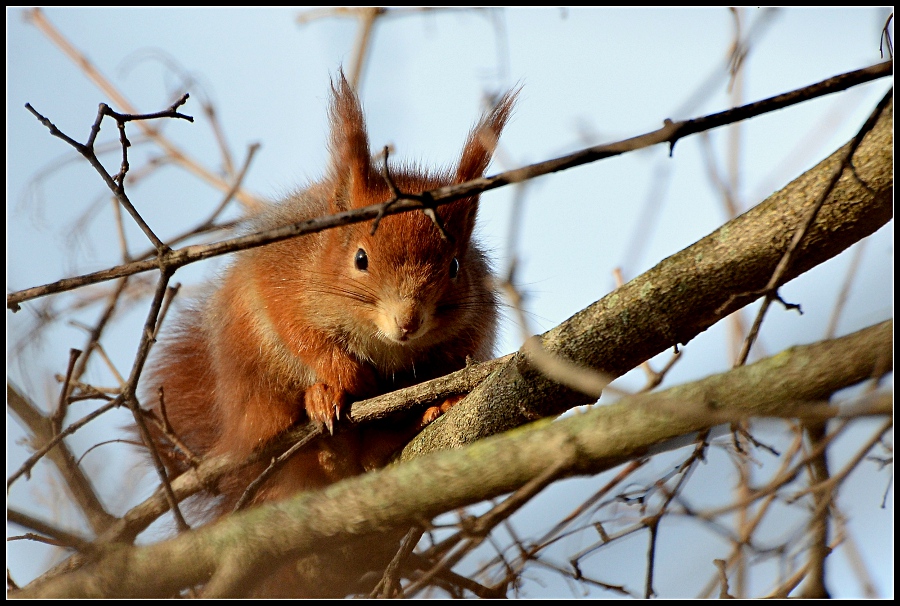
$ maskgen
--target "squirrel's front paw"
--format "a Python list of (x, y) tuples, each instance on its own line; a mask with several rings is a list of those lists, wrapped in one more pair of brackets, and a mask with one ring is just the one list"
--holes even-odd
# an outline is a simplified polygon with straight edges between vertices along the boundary
[(339, 419), (346, 402), (346, 392), (332, 386), (322, 383), (316, 383), (309, 387), (304, 394), (304, 404), (309, 419), (325, 426), (332, 435), (334, 432), (334, 422)]
[(418, 426), (416, 431), (419, 431), (447, 412), (449, 409), (464, 398), (466, 394), (461, 394), (459, 395), (449, 396), (441, 405), (429, 407), (423, 414), (419, 421)]

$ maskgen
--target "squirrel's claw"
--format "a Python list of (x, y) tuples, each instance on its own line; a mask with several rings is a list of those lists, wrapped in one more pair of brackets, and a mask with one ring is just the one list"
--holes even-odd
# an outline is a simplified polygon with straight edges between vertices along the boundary
[(334, 426), (336, 421), (340, 419), (341, 411), (346, 395), (341, 391), (323, 383), (318, 383), (309, 387), (304, 394), (305, 408), (309, 419), (326, 428), (330, 434), (334, 436)]

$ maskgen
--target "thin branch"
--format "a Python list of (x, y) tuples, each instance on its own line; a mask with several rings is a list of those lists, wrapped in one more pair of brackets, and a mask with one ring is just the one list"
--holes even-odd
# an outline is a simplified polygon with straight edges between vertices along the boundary
[(17, 389), (8, 382), (7, 387), (7, 407), (32, 434), (34, 444), (45, 444), (51, 441), (58, 445), (58, 449), (47, 448), (46, 452), (50, 452), (49, 458), (60, 472), (73, 499), (83, 513), (93, 531), (97, 534), (110, 527), (116, 519), (107, 512), (91, 481), (76, 463), (75, 458), (65, 443), (58, 440), (59, 433), (53, 431), (51, 423), (42, 412)]
[(506, 519), (528, 502), (538, 493), (558, 478), (563, 471), (576, 457), (576, 452), (572, 449), (568, 456), (564, 456), (548, 467), (517, 490), (500, 504), (473, 521), (464, 523), (463, 528), (456, 536), (456, 542), (464, 540), (463, 544), (443, 558), (421, 577), (404, 589), (406, 593), (412, 594), (423, 588), (439, 573), (445, 570), (449, 570), (467, 554), (480, 544), (493, 528)]
[(739, 355), (736, 365), (743, 365), (748, 358), (750, 349), (759, 331), (763, 319), (772, 301), (781, 300), (777, 293), (777, 289), (790, 266), (801, 242), (809, 231), (822, 207), (846, 169), (851, 166), (853, 156), (866, 134), (873, 129), (883, 111), (893, 98), (893, 88), (891, 88), (877, 105), (851, 142), (824, 189), (817, 200), (810, 208), (806, 216), (794, 234), (793, 238), (781, 258), (764, 290), (765, 297)]
[(831, 314), (825, 331), (824, 338), (828, 339), (836, 337), (838, 323), (842, 314), (854, 280), (858, 272), (858, 270), (866, 245), (867, 240), (863, 240), (854, 247), (854, 252), (847, 270), (839, 293)]
[(300, 235), (374, 219), (381, 214), (392, 214), (442, 205), (507, 185), (662, 143), (669, 143), (672, 147), (679, 138), (749, 118), (838, 91), (892, 74), (892, 60), (871, 67), (843, 74), (803, 88), (758, 102), (700, 118), (676, 123), (669, 121), (659, 130), (611, 144), (594, 146), (563, 157), (504, 172), (492, 177), (480, 178), (461, 184), (443, 187), (421, 194), (428, 197), (429, 205), (404, 195), (404, 199), (353, 210), (203, 246), (191, 246), (167, 252), (156, 259), (132, 263), (7, 294), (7, 307), (16, 312), (21, 302), (95, 283), (163, 267), (175, 269), (193, 262), (236, 251), (276, 242)]
[[(120, 108), (126, 113), (139, 114), (136, 108), (127, 99), (96, 67), (86, 56), (82, 53), (57, 29), (49, 21), (39, 7), (26, 12), (26, 18), (46, 36), (106, 95)], [(224, 179), (204, 167), (175, 145), (167, 138), (144, 122), (138, 122), (138, 126), (146, 136), (164, 150), (170, 159), (214, 187), (222, 191), (229, 191), (230, 185)], [(250, 209), (260, 208), (263, 204), (258, 198), (243, 190), (237, 192), (236, 197)]]
[[(139, 214), (124, 191), (124, 180), (128, 169), (127, 148), (131, 145), (124, 133), (124, 123), (134, 120), (139, 121), (166, 117), (171, 118), (181, 118), (193, 121), (191, 117), (178, 113), (175, 108), (187, 101), (188, 96), (187, 94), (165, 111), (152, 114), (121, 114), (112, 110), (107, 104), (101, 103), (87, 143), (81, 144), (63, 133), (48, 119), (35, 110), (28, 102), (25, 106), (52, 134), (70, 145), (90, 163), (100, 175), (118, 201), (128, 212), (159, 253), (166, 251), (167, 247), (155, 234)], [(118, 124), (123, 157), (121, 169), (117, 175), (111, 176), (95, 154), (94, 143), (104, 115), (112, 116)]]
[(160, 313), (170, 292), (168, 284), (171, 273), (162, 268), (156, 291), (144, 324), (138, 349), (129, 379), (124, 387), (122, 396), (123, 402), (131, 411), (140, 435), (150, 454), (155, 469), (161, 480), (170, 508), (173, 513), (180, 533), (190, 529), (178, 506), (178, 501), (171, 486), (167, 471), (154, 441), (151, 436), (135, 392), (142, 370), (155, 339), (156, 330), (159, 324)]
[(11, 474), (6, 482), (8, 490), (16, 480), (23, 475), (30, 475), (30, 471), (37, 462), (53, 448), (62, 442), (63, 438), (73, 433), (91, 421), (103, 414), (121, 405), (121, 396), (69, 425), (61, 431), (45, 442), (43, 446), (35, 451), (22, 465), (19, 469)]
[[(92, 544), (90, 540), (70, 532), (57, 528), (51, 524), (38, 519), (12, 508), (7, 508), (7, 521), (36, 531), (53, 539), (52, 544), (62, 547), (66, 547), (71, 548), (83, 553), (91, 553), (96, 551), (96, 547)], [(37, 537), (28, 537), (33, 538), (37, 539)]]
[(366, 57), (369, 52), (373, 30), (378, 17), (388, 10), (384, 7), (365, 7), (359, 9), (359, 27), (353, 53), (354, 59), (349, 71), (350, 75), (349, 82), (352, 89), (357, 92), (359, 91), (359, 85)]
[(68, 408), (68, 398), (70, 391), (71, 382), (77, 359), (82, 354), (81, 350), (73, 348), (70, 351), (66, 374), (62, 385), (56, 410), (51, 415), (49, 418), (54, 431), (58, 432), (60, 430)]
[[(826, 586), (826, 559), (832, 550), (828, 547), (830, 512), (833, 502), (834, 491), (816, 491), (813, 496), (816, 504), (814, 513), (809, 517), (808, 528), (811, 543), (808, 553), (808, 575), (800, 596), (807, 598), (824, 599), (832, 597)], [(830, 475), (828, 466), (827, 449), (822, 449), (821, 454), (811, 460), (807, 468), (809, 476), (809, 485), (817, 485), (826, 482)], [(812, 447), (816, 447), (827, 435), (824, 422), (816, 424), (807, 424), (804, 428), (804, 432), (807, 436)]]
[(391, 193), (391, 198), (383, 204), (382, 208), (373, 221), (370, 233), (374, 236), (379, 226), (381, 221), (391, 208), (395, 204), (401, 200), (413, 200), (421, 203), (423, 212), (432, 222), (437, 229), (442, 239), (448, 242), (452, 242), (452, 237), (446, 230), (439, 216), (435, 211), (427, 192), (422, 194), (403, 193), (399, 189), (390, 174), (388, 162), (389, 156), (389, 146), (384, 146), (383, 153), (382, 175)]
[(374, 598), (383, 597), (381, 598), (403, 597), (399, 581), (400, 570), (405, 561), (409, 558), (423, 534), (423, 527), (416, 526), (411, 528), (401, 543), (401, 545), (394, 557), (385, 569), (381, 579), (371, 593), (369, 597)]
[(239, 511), (245, 508), (251, 501), (266, 480), (279, 469), (295, 454), (304, 446), (317, 437), (324, 434), (324, 428), (314, 423), (308, 423), (304, 428), (305, 434), (302, 438), (298, 439), (286, 452), (272, 459), (269, 466), (256, 478), (249, 484), (240, 498), (234, 506), (233, 511)]
[[(519, 317), (519, 322), (525, 334), (525, 338), (522, 348), (531, 363), (548, 378), (582, 393), (594, 400), (599, 399), (603, 391), (607, 388), (614, 378), (610, 375), (583, 366), (547, 351), (542, 345), (540, 337), (530, 334), (522, 306), (522, 297), (511, 281), (511, 276), (502, 283), (501, 287)], [(513, 263), (510, 270), (510, 274), (514, 273), (515, 264)]]
[[(758, 363), (663, 392), (642, 395), (552, 423), (543, 423), (470, 445), (463, 451), (449, 451), (343, 481), (322, 491), (308, 491), (282, 502), (263, 505), (249, 514), (229, 517), (211, 525), (157, 544), (119, 550), (79, 570), (32, 584), (15, 595), (19, 597), (100, 595), (156, 595), (207, 580), (224, 561), (223, 541), (229, 542), (228, 558), (240, 557), (244, 567), (265, 571), (285, 557), (296, 557), (319, 549), (325, 538), (334, 549), (357, 537), (391, 528), (409, 527), (441, 513), (516, 490), (558, 464), (560, 477), (599, 472), (633, 457), (650, 445), (721, 423), (728, 415), (733, 419), (766, 414), (778, 409), (785, 393), (810, 395), (824, 391), (831, 392), (868, 375), (883, 352), (892, 350), (892, 323), (888, 322), (837, 340), (796, 348)], [(821, 376), (823, 367), (841, 371), (830, 385), (816, 385), (811, 378)], [(775, 367), (782, 381), (761, 384), (755, 377), (773, 375)], [(698, 394), (717, 394), (716, 413), (711, 415), (708, 398)], [(98, 584), (97, 574), (114, 574), (117, 582)], [(246, 540), (229, 540), (239, 528)], [(475, 487), (464, 478), (481, 478)], [(846, 363), (833, 364), (836, 356)], [(254, 549), (263, 541), (266, 549)]]

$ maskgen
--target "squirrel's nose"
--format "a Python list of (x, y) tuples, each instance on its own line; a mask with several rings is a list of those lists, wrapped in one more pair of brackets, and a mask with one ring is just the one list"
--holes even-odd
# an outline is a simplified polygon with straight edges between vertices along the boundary
[(407, 342), (418, 338), (427, 332), (429, 315), (420, 302), (410, 299), (401, 299), (384, 303), (379, 316), (378, 323), (381, 330), (389, 339), (398, 342)]
[(418, 331), (422, 323), (419, 314), (413, 313), (407, 317), (395, 319), (396, 325), (399, 330), (401, 341), (406, 340)]

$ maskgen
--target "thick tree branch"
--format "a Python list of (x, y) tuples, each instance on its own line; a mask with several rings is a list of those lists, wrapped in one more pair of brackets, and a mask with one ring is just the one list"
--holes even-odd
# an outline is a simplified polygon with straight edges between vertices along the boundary
[[(545, 335), (544, 343), (551, 351), (619, 374), (673, 345), (685, 342), (750, 298), (742, 295), (764, 286), (790, 237), (790, 227), (803, 216), (805, 206), (814, 200), (839, 151), (754, 209), (621, 288)], [(845, 174), (826, 205), (789, 277), (833, 256), (853, 242), (874, 231), (890, 218), (892, 189), (891, 106), (854, 157), (855, 177)], [(407, 458), (418, 452), (469, 442), (476, 436), (499, 432), (527, 421), (511, 389), (505, 398), (478, 400), (472, 396), (430, 427), (407, 449)], [(354, 404), (349, 416), (360, 423), (418, 405), (428, 405), (452, 395), (469, 393), (496, 368), (515, 377), (517, 364), (528, 365), (522, 353), (467, 368), (434, 381)], [(161, 491), (128, 513), (100, 537), (100, 542), (130, 541), (169, 508)], [(196, 492), (209, 482), (237, 465), (221, 458), (208, 461), (171, 482), (178, 501)], [(547, 414), (557, 414), (574, 403), (584, 403), (583, 396), (571, 393), (555, 407), (546, 406)], [(717, 307), (735, 293), (740, 296), (723, 312), (717, 313)], [(544, 389), (548, 381), (537, 375), (535, 384)], [(564, 388), (550, 384), (552, 391), (566, 392)], [(584, 347), (583, 357), (570, 352)], [(533, 402), (549, 404), (538, 395)]]
[[(680, 251), (543, 335), (543, 348), (552, 354), (611, 376), (619, 376), (664, 350), (686, 343), (724, 317), (759, 298), (806, 212), (817, 200), (844, 153), (842, 148), (763, 202), (686, 249)], [(850, 164), (823, 205), (784, 276), (786, 282), (834, 256), (883, 226), (892, 218), (893, 182), (893, 105), (892, 101), (854, 154)], [(592, 401), (587, 396), (545, 378), (529, 361), (527, 354), (520, 351), (445, 416), (428, 426), (404, 452), (405, 459), (425, 452), (456, 447)]]
[[(826, 400), (834, 391), (868, 378), (892, 363), (892, 322), (888, 321), (839, 339), (795, 347), (760, 362), (665, 391), (628, 397), (617, 403), (554, 422), (543, 420), (516, 431), (479, 441), (463, 450), (442, 452), (335, 484), (325, 490), (300, 493), (296, 498), (235, 514), (217, 523), (155, 545), (130, 548), (111, 546), (104, 549), (98, 560), (75, 571), (31, 584), (10, 597), (159, 597), (172, 595), (183, 588), (206, 582), (220, 567), (242, 562), (233, 572), (250, 584), (261, 572), (275, 570), (281, 561), (319, 550), (323, 544), (339, 546), (366, 535), (416, 524), (450, 510), (509, 493), (554, 467), (560, 477), (594, 474), (648, 453), (653, 447), (683, 435), (758, 416), (802, 416), (805, 402)], [(890, 415), (890, 405), (869, 412)]]

